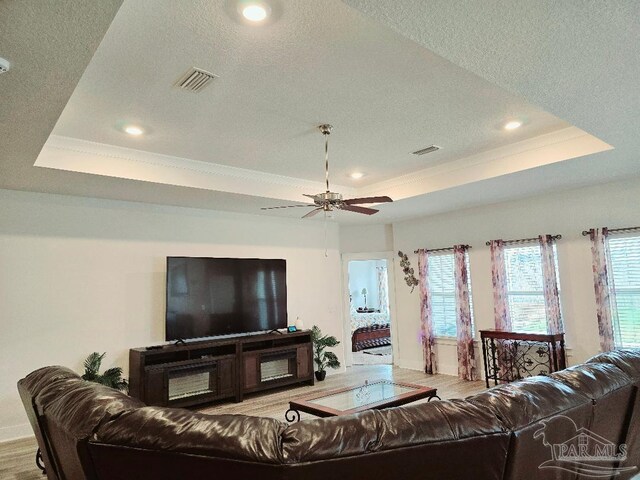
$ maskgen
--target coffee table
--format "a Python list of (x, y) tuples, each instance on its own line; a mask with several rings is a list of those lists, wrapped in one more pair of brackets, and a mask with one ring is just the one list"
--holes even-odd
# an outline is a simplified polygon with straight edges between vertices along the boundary
[(436, 388), (408, 383), (382, 380), (350, 387), (315, 394), (305, 398), (288, 402), (290, 407), (285, 414), (285, 419), (289, 422), (300, 421), (300, 411), (322, 417), (345, 415), (371, 409), (383, 409), (403, 405), (427, 397), (429, 402), (434, 398), (439, 399)]

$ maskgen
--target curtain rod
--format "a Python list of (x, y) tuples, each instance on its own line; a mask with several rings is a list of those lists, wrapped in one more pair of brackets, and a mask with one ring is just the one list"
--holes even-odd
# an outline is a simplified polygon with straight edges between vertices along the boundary
[[(414, 253), (417, 254), (421, 251), (419, 250), (424, 250), (429, 253), (441, 252), (448, 251), (453, 251), (455, 247), (451, 246), (453, 247), (449, 247), (434, 249), (420, 249), (414, 250)], [(467, 249), (473, 248), (469, 245), (461, 245), (461, 246), (466, 248)]]
[[(513, 244), (528, 243), (532, 243), (538, 241), (539, 239), (538, 237), (534, 237), (532, 238), (516, 239), (512, 240), (508, 240), (504, 241), (504, 244)], [(558, 234), (560, 235), (552, 235), (551, 238), (555, 240), (557, 240), (562, 239), (562, 235)], [(491, 242), (492, 241), (487, 241), (485, 246), (490, 246)]]
[[(608, 232), (611, 233), (619, 233), (636, 231), (640, 231), (640, 226), (636, 226), (638, 227), (630, 227), (614, 229), (609, 229)], [(582, 231), (582, 236), (588, 236), (594, 230), (592, 229), (588, 230)]]

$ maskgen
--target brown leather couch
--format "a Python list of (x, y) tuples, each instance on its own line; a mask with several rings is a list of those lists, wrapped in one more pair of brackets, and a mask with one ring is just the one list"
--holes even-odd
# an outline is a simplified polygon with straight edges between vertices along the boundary
[[(62, 367), (43, 367), (19, 381), (18, 387), (43, 455), (49, 479), (68, 480), (93, 479), (114, 480), (231, 478), (236, 479), (372, 480), (451, 479), (585, 479), (574, 471), (537, 467), (551, 459), (550, 449), (544, 442), (570, 440), (581, 427), (616, 444), (627, 443), (628, 460), (601, 462), (600, 467), (631, 467), (640, 464), (640, 350), (625, 350), (598, 355), (588, 362), (545, 377), (536, 377), (494, 388), (466, 399), (432, 402), (346, 416), (304, 421), (290, 425), (272, 419), (235, 415), (205, 415), (181, 409), (150, 407), (117, 391), (81, 380), (74, 372)], [(614, 478), (629, 479), (637, 470), (624, 472)]]

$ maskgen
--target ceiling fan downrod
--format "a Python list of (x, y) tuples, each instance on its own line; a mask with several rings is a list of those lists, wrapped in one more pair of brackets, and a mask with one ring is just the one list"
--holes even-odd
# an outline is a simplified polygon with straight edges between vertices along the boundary
[(328, 148), (329, 136), (332, 129), (332, 125), (328, 124), (323, 124), (318, 127), (320, 131), (325, 137), (325, 173), (326, 189), (326, 193), (330, 193), (329, 182), (329, 165)]

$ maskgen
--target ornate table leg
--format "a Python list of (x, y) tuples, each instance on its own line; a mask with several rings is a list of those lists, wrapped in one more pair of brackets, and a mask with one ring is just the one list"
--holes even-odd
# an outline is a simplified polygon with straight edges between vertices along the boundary
[(46, 471), (45, 467), (43, 463), (42, 464), (43, 460), (42, 454), (40, 448), (38, 448), (36, 454), (36, 463), (37, 467), (41, 470), (42, 474), (45, 475)]
[(285, 418), (287, 422), (291, 423), (300, 421), (300, 412), (292, 408), (290, 408), (286, 411), (285, 416)]

